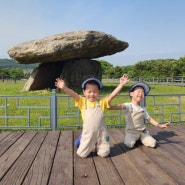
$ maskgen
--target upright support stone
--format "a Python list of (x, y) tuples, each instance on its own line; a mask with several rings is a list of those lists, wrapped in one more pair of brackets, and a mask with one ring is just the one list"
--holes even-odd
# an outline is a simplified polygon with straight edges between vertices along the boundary
[(50, 104), (50, 125), (52, 130), (56, 130), (57, 128), (57, 121), (58, 123), (57, 115), (58, 117), (57, 110), (57, 103), (56, 90), (54, 89), (52, 89), (52, 92)]

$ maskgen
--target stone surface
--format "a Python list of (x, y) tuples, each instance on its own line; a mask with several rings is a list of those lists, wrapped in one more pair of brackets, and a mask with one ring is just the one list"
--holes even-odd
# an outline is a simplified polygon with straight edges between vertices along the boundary
[(60, 62), (45, 63), (41, 64), (34, 70), (29, 78), (26, 83), (23, 90), (27, 91), (32, 90), (39, 90), (46, 89), (50, 88), (51, 89), (55, 88), (55, 85), (54, 85), (56, 78), (60, 77), (65, 80), (66, 85), (69, 87), (77, 89), (81, 89), (81, 84), (84, 80), (85, 78), (94, 76), (95, 77), (99, 78), (101, 81), (101, 67), (100, 63), (95, 60), (83, 59), (74, 60), (71, 60)]
[(55, 88), (54, 81), (55, 83), (56, 78), (60, 76), (64, 63), (58, 62), (55, 62), (51, 63), (45, 63), (41, 64), (36, 68), (35, 68), (27, 81), (24, 86), (23, 90), (27, 91), (32, 90), (39, 90), (51, 88), (51, 89)]
[(67, 60), (80, 59), (90, 59), (102, 57), (107, 55), (111, 55), (122, 51), (128, 47), (128, 43), (117, 39), (111, 35), (103, 32), (95, 31), (75, 31), (73, 32), (68, 32), (55, 35), (46, 37), (38, 40), (34, 40), (22, 43), (15, 46), (9, 49), (8, 52), (9, 56), (14, 59), (19, 63), (25, 64), (40, 63), (56, 62), (58, 61), (62, 62)]
[(102, 76), (101, 64), (97, 61), (96, 60), (84, 59), (78, 59), (80, 60), (66, 61), (65, 63), (61, 72), (61, 73), (60, 77), (65, 80), (66, 83), (68, 87), (75, 88), (80, 88), (81, 90), (81, 85), (84, 80), (90, 77), (95, 77), (101, 80)]

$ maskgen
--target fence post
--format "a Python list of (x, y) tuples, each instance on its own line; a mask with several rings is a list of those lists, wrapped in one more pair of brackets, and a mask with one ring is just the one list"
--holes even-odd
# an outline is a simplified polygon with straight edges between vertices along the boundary
[[(146, 107), (146, 96), (144, 96), (144, 100), (141, 102), (141, 106), (144, 107)], [(144, 118), (144, 123), (146, 123), (146, 120)]]
[(57, 126), (57, 103), (56, 90), (54, 89), (52, 89), (52, 92), (50, 104), (50, 125), (52, 130), (56, 130)]

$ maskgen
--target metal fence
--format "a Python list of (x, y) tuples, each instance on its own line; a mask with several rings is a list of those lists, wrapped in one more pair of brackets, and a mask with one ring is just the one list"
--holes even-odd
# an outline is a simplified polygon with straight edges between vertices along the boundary
[[(135, 82), (142, 81), (146, 82), (150, 84), (159, 84), (172, 85), (185, 86), (185, 76), (175, 76), (173, 77), (167, 77), (161, 78), (156, 77), (144, 78), (136, 77), (138, 78), (130, 78), (130, 82)], [(3, 78), (1, 74), (0, 77), (0, 82), (3, 83), (24, 83), (28, 80), (29, 76), (24, 76), (26, 77), (20, 76), (13, 76), (15, 77), (8, 76), (4, 76)], [(103, 84), (117, 84), (119, 82), (119, 78), (103, 78), (102, 80)]]
[[(147, 82), (147, 83), (152, 85), (157, 84), (166, 85), (181, 86), (185, 86), (185, 77), (183, 76), (178, 76), (176, 77), (170, 77), (158, 78), (154, 77), (150, 78), (130, 78), (130, 83), (139, 82), (137, 81), (142, 81)], [(114, 78), (110, 79), (102, 79), (103, 84), (118, 84), (119, 80), (118, 78)]]
[[(65, 96), (57, 95), (53, 88), (51, 96), (0, 96), (0, 129), (49, 129), (53, 130), (60, 129), (65, 129), (82, 128), (82, 121), (81, 117), (80, 112), (74, 105), (74, 101), (70, 96)], [(143, 103), (146, 107), (149, 113), (153, 118), (162, 123), (169, 121), (172, 123), (185, 123), (185, 94), (158, 94), (156, 95), (148, 95)], [(125, 119), (124, 115), (121, 111), (115, 110), (106, 110), (104, 116), (105, 114), (105, 121), (108, 127), (125, 127)], [(122, 103), (130, 101), (129, 95), (119, 95), (115, 97), (112, 103), (114, 104), (118, 103)]]

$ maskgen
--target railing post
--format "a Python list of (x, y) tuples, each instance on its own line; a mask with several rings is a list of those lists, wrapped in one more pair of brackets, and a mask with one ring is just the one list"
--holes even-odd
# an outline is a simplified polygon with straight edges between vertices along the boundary
[[(144, 100), (141, 102), (141, 106), (144, 107), (146, 107), (146, 96), (144, 96)], [(146, 123), (146, 120), (144, 118), (144, 123)]]
[(56, 90), (54, 89), (52, 89), (52, 92), (50, 104), (50, 125), (52, 130), (56, 130), (57, 126), (57, 103)]

